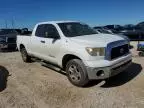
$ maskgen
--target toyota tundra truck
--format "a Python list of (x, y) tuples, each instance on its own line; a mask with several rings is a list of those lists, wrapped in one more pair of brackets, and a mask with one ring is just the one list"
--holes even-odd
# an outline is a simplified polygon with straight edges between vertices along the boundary
[(130, 51), (129, 50), (129, 45), (128, 41), (124, 39), (124, 38), (114, 34), (99, 34), (86, 24), (78, 21), (50, 21), (48, 22), (44, 22), (36, 24), (31, 35), (18, 35), (17, 38), (17, 46), (20, 52), (21, 52), (22, 58), (24, 62), (31, 62), (31, 58), (37, 58), (43, 61), (45, 61), (53, 65), (58, 67), (68, 74), (67, 75), (67, 76), (70, 82), (74, 85), (81, 87), (86, 85), (91, 80), (106, 79), (122, 72), (131, 64), (132, 60), (132, 56)]

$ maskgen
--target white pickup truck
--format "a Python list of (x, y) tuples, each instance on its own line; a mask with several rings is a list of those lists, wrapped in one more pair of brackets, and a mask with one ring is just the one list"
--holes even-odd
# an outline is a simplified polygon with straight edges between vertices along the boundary
[(32, 57), (38, 58), (42, 60), (50, 63), (66, 71), (69, 81), (73, 84), (77, 86), (85, 86), (89, 81), (90, 80), (101, 79), (105, 79), (115, 75), (123, 71), (130, 65), (132, 61), (132, 57), (130, 52), (129, 49), (129, 45), (127, 41), (123, 38), (117, 35), (109, 34), (99, 34), (87, 25), (83, 23), (75, 21), (52, 21), (50, 22), (46, 22), (38, 23), (33, 30), (32, 35), (28, 36), (24, 35), (18, 35), (17, 38), (17, 46), (19, 50), (20, 51), (24, 62), (30, 62)]

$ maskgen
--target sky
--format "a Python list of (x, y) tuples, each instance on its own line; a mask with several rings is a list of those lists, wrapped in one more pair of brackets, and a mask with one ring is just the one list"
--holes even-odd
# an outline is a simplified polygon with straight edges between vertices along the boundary
[(109, 24), (118, 24), (122, 25), (127, 24), (136, 24), (142, 21), (144, 21), (144, 0), (1, 0), (0, 7), (0, 28), (2, 28), (6, 27), (6, 23), (7, 21), (7, 26), (11, 28), (12, 26), (12, 19), (14, 22), (14, 27), (17, 28), (22, 28), (26, 27), (32, 29), (35, 24), (39, 22), (45, 21), (60, 20), (72, 20), (81, 21), (86, 23), (92, 26), (99, 26)]

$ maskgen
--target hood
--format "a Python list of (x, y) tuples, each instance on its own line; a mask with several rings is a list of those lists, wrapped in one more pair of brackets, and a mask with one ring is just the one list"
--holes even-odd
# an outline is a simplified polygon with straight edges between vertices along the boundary
[(122, 34), (119, 34), (117, 35), (123, 38), (129, 42), (130, 42), (130, 39), (126, 36)]
[(117, 35), (111, 34), (93, 34), (95, 35), (91, 35), (79, 36), (70, 38), (70, 40), (78, 43), (90, 45), (89, 46), (93, 45), (92, 46), (94, 45), (98, 47), (103, 47), (107, 46), (107, 44), (115, 41), (124, 40), (124, 38)]

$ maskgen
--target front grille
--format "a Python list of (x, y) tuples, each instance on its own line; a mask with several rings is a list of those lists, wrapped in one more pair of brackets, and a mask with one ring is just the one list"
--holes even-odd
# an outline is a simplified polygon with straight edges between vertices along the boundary
[(126, 45), (119, 46), (111, 49), (111, 60), (114, 59), (115, 59), (129, 53), (129, 45), (128, 44), (124, 44)]
[(8, 38), (7, 41), (9, 43), (16, 43), (16, 38)]

